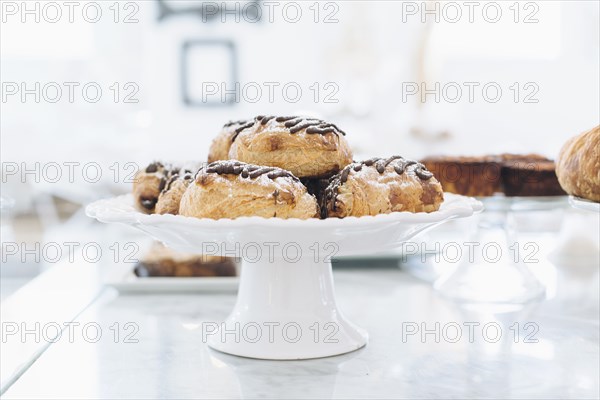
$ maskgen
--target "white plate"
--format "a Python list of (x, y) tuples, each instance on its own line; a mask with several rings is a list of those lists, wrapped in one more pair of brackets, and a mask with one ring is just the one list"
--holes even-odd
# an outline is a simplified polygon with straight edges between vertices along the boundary
[[(368, 334), (347, 320), (336, 305), (330, 258), (334, 256), (364, 255), (391, 250), (417, 234), (454, 218), (468, 217), (483, 209), (481, 202), (467, 197), (445, 193), (445, 199), (438, 212), (426, 213), (398, 212), (374, 216), (303, 220), (253, 217), (213, 220), (171, 215), (148, 215), (135, 210), (132, 195), (97, 201), (86, 208), (86, 214), (103, 222), (123, 223), (138, 228), (178, 251), (225, 256), (235, 256), (243, 258), (237, 301), (233, 311), (222, 324), (215, 324), (201, 334), (209, 346), (220, 351), (245, 357), (281, 360), (317, 358), (341, 354), (356, 350), (367, 344)], [(314, 330), (324, 333), (315, 339)]]
[(596, 212), (596, 213), (600, 212), (600, 203), (585, 199), (574, 196), (569, 196), (569, 201), (571, 205), (575, 208), (588, 211)]
[(237, 291), (239, 283), (239, 277), (151, 277), (138, 277), (133, 270), (128, 269), (114, 274), (105, 281), (105, 284), (113, 287), (122, 293), (141, 294), (172, 293), (214, 293), (218, 292), (233, 293)]

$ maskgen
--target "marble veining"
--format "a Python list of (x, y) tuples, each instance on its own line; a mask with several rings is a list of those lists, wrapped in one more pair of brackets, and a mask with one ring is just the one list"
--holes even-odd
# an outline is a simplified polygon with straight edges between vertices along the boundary
[[(39, 398), (176, 398), (180, 399), (219, 398), (378, 398), (506, 398), (547, 397), (598, 398), (598, 321), (571, 315), (567, 325), (556, 303), (543, 303), (527, 310), (502, 316), (467, 311), (437, 296), (430, 286), (399, 270), (365, 269), (334, 271), (339, 306), (350, 319), (370, 332), (370, 342), (364, 349), (341, 356), (303, 361), (268, 361), (240, 358), (211, 350), (202, 341), (202, 323), (224, 319), (236, 300), (234, 294), (180, 295), (121, 295), (110, 289), (78, 318), (79, 323), (95, 322), (103, 328), (102, 338), (95, 344), (77, 338), (72, 344), (65, 340), (52, 345), (4, 395), (4, 399)], [(413, 336), (402, 342), (403, 323), (410, 322), (432, 324), (465, 321), (496, 322), (506, 330), (498, 343), (487, 343), (483, 341), (450, 343), (444, 340), (437, 343), (430, 337), (423, 341)], [(514, 343), (508, 327), (515, 322), (532, 321), (539, 325), (538, 343)], [(124, 343), (124, 329), (116, 342), (109, 327), (116, 322), (122, 327), (129, 322), (140, 328), (134, 336), (138, 343)]]

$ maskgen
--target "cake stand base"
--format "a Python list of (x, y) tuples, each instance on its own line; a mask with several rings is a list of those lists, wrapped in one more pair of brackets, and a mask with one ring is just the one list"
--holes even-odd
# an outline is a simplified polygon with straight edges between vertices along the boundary
[(277, 360), (292, 360), (318, 358), (344, 354), (358, 349), (366, 345), (368, 338), (367, 333), (346, 320), (336, 306), (331, 263), (322, 261), (316, 263), (313, 259), (304, 258), (299, 260), (289, 260), (279, 259), (261, 261), (253, 263), (245, 261), (242, 264), (237, 302), (230, 316), (221, 324), (207, 325), (203, 333), (210, 347), (221, 352), (244, 357)]

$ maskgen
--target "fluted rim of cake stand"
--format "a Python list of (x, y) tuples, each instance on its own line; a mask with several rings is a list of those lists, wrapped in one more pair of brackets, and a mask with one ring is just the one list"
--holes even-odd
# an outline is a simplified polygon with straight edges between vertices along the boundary
[(219, 219), (199, 218), (167, 214), (146, 214), (139, 211), (134, 207), (133, 195), (129, 194), (98, 200), (86, 206), (86, 215), (102, 222), (114, 222), (130, 224), (153, 225), (162, 225), (183, 224), (200, 228), (223, 227), (228, 227), (232, 228), (251, 225), (286, 227), (300, 227), (339, 228), (351, 226), (366, 226), (374, 224), (385, 224), (386, 222), (429, 223), (441, 222), (449, 219), (468, 217), (483, 211), (484, 205), (477, 199), (450, 193), (444, 193), (444, 201), (438, 211), (428, 213), (424, 212), (396, 212), (371, 216), (320, 219), (316, 218), (304, 219), (291, 218), (287, 219), (274, 217), (270, 218), (255, 216), (241, 217), (233, 219)]

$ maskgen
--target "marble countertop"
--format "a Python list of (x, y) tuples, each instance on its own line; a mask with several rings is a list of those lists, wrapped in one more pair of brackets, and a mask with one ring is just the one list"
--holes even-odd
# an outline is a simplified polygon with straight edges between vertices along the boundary
[(269, 361), (240, 358), (210, 350), (202, 340), (201, 330), (202, 322), (223, 320), (234, 305), (235, 294), (205, 294), (121, 295), (112, 288), (103, 288), (95, 301), (76, 317), (72, 335), (64, 333), (55, 343), (50, 343), (3, 395), (3, 399), (60, 398), (145, 398), (432, 398), (599, 398), (599, 333), (597, 285), (588, 283), (599, 278), (596, 270), (588, 276), (561, 279), (554, 297), (520, 310), (499, 314), (493, 310), (465, 308), (441, 298), (428, 284), (395, 267), (334, 270), (339, 307), (350, 319), (370, 332), (369, 344), (365, 348), (342, 356), (302, 361)]

